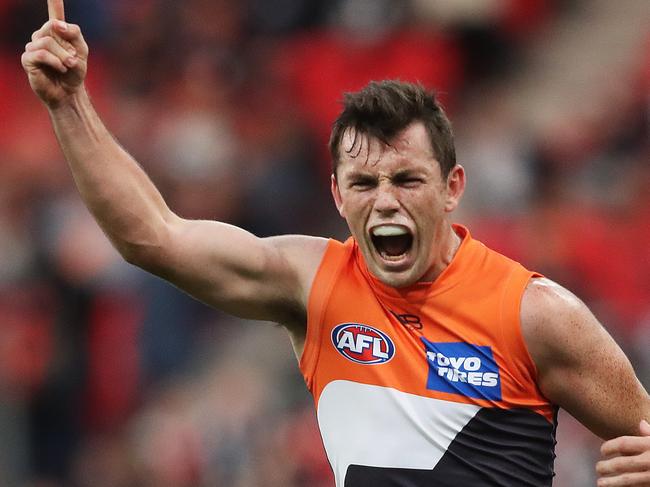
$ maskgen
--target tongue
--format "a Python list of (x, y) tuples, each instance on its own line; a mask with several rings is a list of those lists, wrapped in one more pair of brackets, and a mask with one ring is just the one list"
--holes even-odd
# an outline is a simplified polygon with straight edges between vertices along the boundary
[(385, 254), (392, 257), (401, 255), (407, 252), (410, 248), (412, 237), (409, 235), (401, 235), (397, 236), (389, 236), (377, 237), (377, 245), (380, 251)]

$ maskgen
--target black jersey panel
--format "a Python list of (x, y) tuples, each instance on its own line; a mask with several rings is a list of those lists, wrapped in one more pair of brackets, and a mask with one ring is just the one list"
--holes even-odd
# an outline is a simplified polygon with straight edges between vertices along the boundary
[(435, 467), (431, 470), (374, 467), (357, 465), (350, 465), (345, 476), (345, 487), (529, 487), (545, 487), (552, 486), (555, 439), (555, 424), (551, 424), (541, 415), (526, 409), (507, 410), (496, 408), (483, 408), (457, 435)]

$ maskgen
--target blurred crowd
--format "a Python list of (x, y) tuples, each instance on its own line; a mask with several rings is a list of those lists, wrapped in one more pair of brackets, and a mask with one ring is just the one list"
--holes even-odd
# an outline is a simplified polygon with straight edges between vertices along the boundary
[[(239, 225), (260, 236), (301, 232), (345, 239), (347, 231), (329, 199), (326, 141), (343, 92), (358, 89), (371, 79), (395, 78), (418, 81), (437, 90), (456, 128), (459, 161), (468, 169), (469, 186), (457, 220), (468, 225), (477, 238), (573, 290), (586, 301), (627, 352), (646, 387), (650, 386), (650, 77), (650, 29), (632, 70), (614, 74), (597, 99), (540, 128), (523, 122), (507, 100), (509, 81), (526, 68), (526, 53), (559, 18), (574, 16), (578, 24), (589, 0), (201, 0), (66, 0), (67, 20), (81, 24), (91, 50), (88, 88), (100, 113), (115, 136), (148, 172), (174, 210), (183, 217), (216, 219)], [(284, 332), (275, 325), (245, 322), (211, 310), (163, 282), (122, 262), (80, 202), (52, 133), (46, 113), (30, 91), (19, 61), (24, 44), (47, 17), (46, 0), (0, 0), (0, 415), (0, 485), (28, 487), (203, 487), (322, 487), (334, 485), (309, 398)], [(591, 485), (599, 441), (564, 415), (560, 420), (556, 487)]]

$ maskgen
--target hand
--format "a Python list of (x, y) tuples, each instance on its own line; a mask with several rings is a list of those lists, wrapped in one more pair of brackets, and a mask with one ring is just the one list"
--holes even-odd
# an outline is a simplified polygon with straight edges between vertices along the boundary
[(650, 424), (644, 420), (640, 424), (640, 436), (623, 436), (605, 442), (601, 448), (601, 453), (605, 459), (598, 462), (596, 467), (599, 477), (597, 487), (617, 487), (621, 486), (650, 487)]
[(80, 90), (86, 75), (87, 69), (88, 47), (82, 36), (79, 26), (65, 22), (63, 0), (48, 0), (48, 7), (49, 19), (41, 28), (32, 35), (32, 41), (27, 44), (21, 59), (23, 67), (27, 74), (32, 89), (49, 108), (57, 108), (64, 100)]

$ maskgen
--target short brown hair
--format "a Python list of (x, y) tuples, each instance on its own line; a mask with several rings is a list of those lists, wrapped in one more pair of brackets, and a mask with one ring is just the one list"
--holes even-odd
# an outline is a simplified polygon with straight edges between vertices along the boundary
[(371, 82), (358, 92), (344, 93), (343, 110), (334, 123), (329, 143), (329, 148), (332, 159), (332, 171), (335, 176), (340, 158), (340, 144), (346, 130), (352, 128), (356, 133), (376, 138), (388, 146), (391, 139), (415, 121), (419, 121), (423, 123), (427, 131), (435, 157), (440, 165), (443, 177), (447, 177), (452, 168), (457, 164), (451, 124), (434, 94), (419, 84), (390, 80)]

